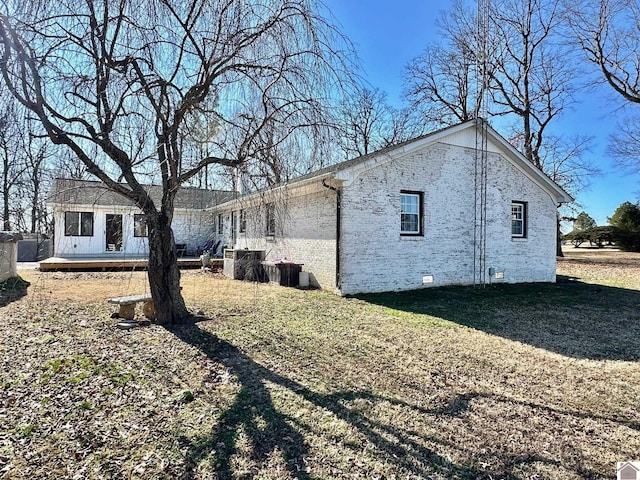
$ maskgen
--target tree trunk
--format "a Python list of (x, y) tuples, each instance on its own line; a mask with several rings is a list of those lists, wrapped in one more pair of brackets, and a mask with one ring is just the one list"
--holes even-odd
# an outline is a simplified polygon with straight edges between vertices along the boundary
[(10, 216), (9, 194), (8, 189), (5, 192), (3, 200), (3, 231), (11, 231)]
[(40, 183), (36, 176), (38, 175), (34, 171), (32, 179), (32, 184), (34, 191), (32, 200), (31, 211), (31, 233), (36, 233), (38, 228), (39, 218), (39, 183)]
[(11, 229), (10, 221), (9, 182), (8, 178), (9, 172), (9, 167), (8, 158), (5, 153), (3, 161), (3, 176), (2, 181), (3, 203), (3, 231), (10, 231)]
[(557, 226), (556, 247), (556, 256), (559, 257), (564, 257), (564, 255), (562, 249), (562, 244), (561, 239), (562, 235), (560, 227), (561, 227), (561, 220), (559, 215), (558, 214), (557, 221)]
[(148, 275), (150, 290), (154, 304), (157, 323), (163, 325), (179, 323), (190, 316), (181, 294), (180, 279), (180, 272), (177, 261), (177, 255), (173, 233), (166, 215), (146, 215), (148, 223), (148, 238), (149, 246)]

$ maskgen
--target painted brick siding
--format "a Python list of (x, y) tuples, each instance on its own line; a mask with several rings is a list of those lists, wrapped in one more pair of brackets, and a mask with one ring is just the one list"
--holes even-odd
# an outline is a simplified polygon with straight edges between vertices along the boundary
[(186, 244), (188, 252), (194, 252), (200, 247), (204, 246), (212, 236), (214, 221), (213, 215), (209, 211), (196, 210), (176, 209), (172, 223), (172, 227), (176, 244)]
[[(313, 286), (329, 289), (335, 289), (336, 213), (336, 193), (319, 184), (288, 192), (280, 193), (277, 197), (265, 198), (259, 202), (243, 205), (240, 200), (234, 207), (233, 213), (237, 219), (234, 223), (236, 231), (234, 248), (262, 249), (266, 250), (266, 260), (285, 259), (304, 264), (303, 270), (310, 273), (310, 281)], [(273, 204), (276, 212), (276, 231), (274, 236), (266, 236), (266, 208), (267, 204)], [(231, 212), (227, 210), (224, 214), (225, 231), (224, 237), (227, 244), (232, 246), (231, 219)], [(246, 229), (244, 233), (239, 232), (239, 213), (241, 209), (245, 211)]]
[[(450, 284), (472, 284), (474, 280), (474, 203), (475, 191), (474, 168), (475, 155), (472, 149), (439, 143), (398, 159), (375, 166), (345, 183), (343, 193), (341, 276), (341, 293), (348, 294), (411, 289)], [(488, 162), (486, 267), (504, 273), (504, 282), (550, 282), (555, 280), (555, 249), (556, 205), (547, 193), (499, 154), (490, 152)], [(424, 236), (415, 237), (400, 236), (400, 190), (424, 191)], [(528, 203), (527, 239), (511, 239), (511, 201), (523, 201)], [(433, 276), (433, 283), (423, 284), (423, 276)]]

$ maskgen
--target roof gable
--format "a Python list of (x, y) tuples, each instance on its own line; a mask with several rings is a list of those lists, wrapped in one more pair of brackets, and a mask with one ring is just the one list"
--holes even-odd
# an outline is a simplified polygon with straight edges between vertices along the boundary
[[(508, 161), (528, 178), (537, 184), (544, 190), (558, 203), (565, 203), (573, 201), (572, 196), (536, 167), (503, 137), (483, 120), (477, 119), (447, 127), (401, 143), (352, 159), (341, 162), (309, 173), (273, 187), (243, 195), (243, 199), (251, 200), (263, 195), (283, 189), (303, 187), (312, 183), (327, 180), (333, 178), (346, 184), (361, 172), (390, 161), (398, 159), (434, 144), (439, 143), (459, 146), (472, 149), (476, 148), (475, 133), (483, 126), (487, 136), (487, 145), (490, 152), (499, 154)], [(473, 130), (473, 142), (469, 141), (469, 132)], [(239, 199), (231, 196), (229, 203)]]
[(359, 173), (380, 164), (397, 159), (437, 143), (441, 143), (459, 146), (467, 148), (476, 148), (475, 141), (470, 145), (463, 134), (470, 129), (477, 133), (483, 126), (487, 136), (488, 151), (499, 153), (529, 178), (553, 196), (558, 203), (565, 203), (574, 200), (571, 196), (545, 174), (537, 168), (502, 136), (482, 120), (472, 120), (467, 122), (461, 123), (373, 153), (368, 155), (335, 165), (333, 172), (336, 179), (347, 182)]

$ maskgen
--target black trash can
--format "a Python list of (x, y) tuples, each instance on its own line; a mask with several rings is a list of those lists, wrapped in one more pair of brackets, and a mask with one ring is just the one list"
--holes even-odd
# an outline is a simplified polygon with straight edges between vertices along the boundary
[(298, 264), (291, 262), (281, 262), (263, 261), (262, 264), (265, 273), (269, 281), (284, 286), (290, 287), (299, 285), (299, 275), (302, 268), (303, 264)]

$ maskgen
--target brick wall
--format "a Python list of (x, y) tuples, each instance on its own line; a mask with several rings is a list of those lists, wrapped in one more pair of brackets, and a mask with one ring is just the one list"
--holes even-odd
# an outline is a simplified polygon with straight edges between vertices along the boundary
[[(475, 196), (474, 165), (475, 155), (473, 149), (439, 143), (395, 160), (389, 160), (358, 174), (344, 184), (343, 198), (341, 274), (343, 294), (410, 289), (447, 284), (472, 284), (474, 280), (474, 208)], [(555, 249), (556, 207), (552, 197), (498, 153), (490, 153), (488, 162), (486, 266), (504, 274), (504, 279), (491, 278), (492, 281), (517, 282), (546, 282), (555, 280)], [(400, 190), (424, 191), (424, 237), (400, 237)], [(528, 234), (526, 239), (513, 239), (511, 235), (511, 204), (513, 200), (528, 202)], [(425, 277), (434, 281), (424, 284)]]
[[(290, 190), (284, 190), (251, 200), (240, 200), (233, 205), (233, 211), (215, 212), (216, 219), (218, 213), (223, 213), (224, 225), (223, 242), (232, 248), (265, 249), (267, 260), (285, 259), (304, 264), (303, 271), (309, 272), (312, 285), (327, 289), (335, 289), (336, 213), (336, 193), (318, 184)], [(275, 235), (266, 235), (266, 227), (267, 205), (274, 205), (276, 225)], [(240, 210), (244, 211), (246, 222), (246, 232), (240, 232)], [(233, 223), (235, 229), (235, 236), (231, 230), (231, 218), (234, 214), (236, 219)]]
[(176, 244), (186, 244), (188, 252), (192, 252), (203, 246), (212, 236), (214, 221), (212, 214), (207, 211), (180, 209), (176, 209), (172, 223), (172, 227)]

